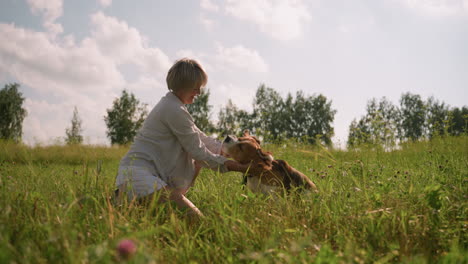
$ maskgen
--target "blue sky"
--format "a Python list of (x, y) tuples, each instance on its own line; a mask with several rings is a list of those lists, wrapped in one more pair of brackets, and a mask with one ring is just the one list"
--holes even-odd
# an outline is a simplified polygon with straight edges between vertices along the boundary
[(89, 0), (74, 1), (52, 0), (2, 0), (0, 7), (0, 85), (18, 81), (26, 98), (25, 106), (29, 113), (23, 124), (24, 140), (30, 144), (49, 144), (64, 136), (76, 105), (83, 122), (85, 142), (95, 144), (108, 144), (103, 117), (123, 88), (127, 88), (142, 101), (152, 106), (166, 93), (165, 76), (172, 63), (180, 57), (191, 57), (200, 60), (209, 74), (210, 104), (214, 106), (212, 117), (216, 118), (219, 108), (230, 99), (240, 108), (250, 110), (254, 94), (259, 84), (264, 83), (284, 95), (301, 90), (310, 95), (321, 93), (331, 100), (333, 108), (337, 110), (335, 121), (335, 142), (345, 142), (351, 119), (363, 116), (367, 100), (385, 96), (396, 104), (404, 91), (419, 94), (425, 98), (432, 96), (452, 106), (468, 105), (468, 0), (228, 0), (157, 1)]

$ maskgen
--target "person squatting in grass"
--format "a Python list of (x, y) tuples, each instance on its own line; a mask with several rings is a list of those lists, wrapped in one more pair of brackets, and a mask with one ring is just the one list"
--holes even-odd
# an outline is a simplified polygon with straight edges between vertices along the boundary
[(135, 199), (139, 200), (148, 198), (160, 191), (159, 202), (173, 201), (181, 209), (187, 209), (189, 215), (204, 216), (200, 211), (185, 195), (194, 182), (202, 167), (213, 169), (221, 172), (234, 171), (244, 172), (248, 169), (248, 165), (243, 165), (233, 160), (229, 160), (221, 154), (222, 143), (206, 135), (196, 126), (191, 115), (184, 104), (192, 104), (196, 96), (200, 94), (207, 81), (207, 75), (200, 64), (195, 60), (184, 58), (175, 62), (168, 72), (166, 80), (169, 92), (159, 101), (149, 114), (135, 138), (129, 150), (120, 162), (116, 182), (118, 190), (118, 199), (122, 199), (122, 194), (126, 193), (129, 200)]

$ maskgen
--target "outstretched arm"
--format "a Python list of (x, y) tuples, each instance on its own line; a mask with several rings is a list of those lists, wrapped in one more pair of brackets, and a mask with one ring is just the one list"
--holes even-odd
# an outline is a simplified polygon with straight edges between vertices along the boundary
[(236, 171), (244, 173), (249, 169), (250, 165), (251, 164), (242, 164), (236, 161), (232, 160), (228, 160), (224, 162), (224, 164), (229, 171)]

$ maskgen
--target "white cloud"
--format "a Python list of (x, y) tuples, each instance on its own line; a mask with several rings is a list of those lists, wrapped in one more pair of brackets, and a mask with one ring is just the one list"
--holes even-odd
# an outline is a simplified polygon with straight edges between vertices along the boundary
[(400, 2), (406, 6), (421, 13), (426, 15), (437, 16), (465, 15), (468, 15), (468, 0), (393, 0)]
[(86, 39), (77, 46), (71, 37), (66, 37), (63, 42), (52, 40), (48, 34), (41, 32), (36, 32), (17, 27), (9, 24), (0, 24), (0, 37), (11, 40), (0, 43), (0, 68), (14, 77), (24, 84), (37, 89), (42, 92), (48, 92), (59, 95), (67, 94), (71, 91), (80, 92), (89, 92), (98, 93), (123, 84), (123, 79), (113, 62), (101, 54), (92, 40)]
[(201, 64), (207, 72), (218, 71), (230, 72), (240, 70), (252, 73), (266, 73), (269, 69), (268, 65), (256, 50), (247, 48), (240, 44), (232, 47), (225, 47), (220, 43), (216, 42), (215, 45), (216, 52), (207, 54), (203, 53), (195, 52), (189, 49), (184, 49), (177, 51), (176, 55), (179, 58), (185, 57), (194, 59), (201, 63)]
[(217, 12), (219, 10), (219, 6), (216, 4), (215, 4), (210, 0), (201, 0), (200, 2), (200, 6), (204, 9), (210, 11)]
[(32, 13), (38, 15), (42, 15), (43, 21), (43, 26), (53, 35), (55, 35), (63, 32), (63, 27), (59, 24), (53, 22), (57, 19), (63, 14), (63, 0), (27, 0)]
[(167, 72), (171, 64), (167, 55), (158, 48), (151, 48), (146, 37), (140, 34), (138, 30), (128, 26), (127, 22), (121, 21), (115, 18), (107, 16), (100, 12), (92, 16), (93, 29), (91, 35), (96, 42), (101, 52), (107, 56), (111, 57), (118, 64), (132, 63), (138, 66), (145, 71), (155, 73)]
[(112, 0), (97, 0), (100, 5), (104, 7), (107, 7), (111, 5), (112, 4)]
[[(150, 92), (151, 95), (162, 91), (163, 81), (161, 77), (165, 75), (170, 65), (168, 56), (157, 47), (150, 47), (145, 37), (136, 30), (125, 23), (114, 18), (98, 13), (92, 17), (92, 33), (77, 44), (73, 36), (58, 36), (52, 35), (48, 32), (37, 32), (18, 27), (13, 24), (0, 24), (0, 38), (9, 40), (0, 43), (0, 69), (2, 80), (12, 79), (31, 89), (43, 99), (29, 99), (24, 103), (29, 113), (24, 122), (24, 140), (29, 143), (41, 142), (46, 143), (52, 143), (50, 139), (65, 136), (65, 128), (69, 125), (74, 105), (78, 107), (80, 116), (83, 120), (84, 136), (89, 139), (89, 143), (103, 143), (107, 142), (105, 135), (105, 124), (103, 120), (106, 108), (110, 107), (113, 99), (118, 96), (123, 87), (144, 91), (150, 87), (157, 88), (157, 92)], [(139, 70), (136, 83), (128, 83), (119, 69), (121, 64), (137, 66)]]
[(252, 50), (247, 48), (242, 45), (238, 45), (230, 48), (224, 47), (218, 43), (216, 49), (217, 51), (215, 59), (217, 62), (217, 66), (221, 68), (228, 69), (232, 67), (239, 69), (262, 73), (268, 72), (268, 65), (256, 50)]
[[(82, 121), (83, 136), (84, 136), (86, 143), (97, 144), (103, 144), (106, 142), (105, 133), (105, 128), (103, 120), (105, 109), (104, 105), (99, 105), (86, 98), (81, 97), (84, 101), (78, 99), (68, 98), (59, 103), (50, 103), (45, 100), (41, 100), (26, 98), (24, 106), (28, 112), (23, 124), (23, 130), (24, 132), (23, 141), (27, 144), (31, 145), (39, 143), (44, 144), (55, 144), (57, 139), (63, 140), (65, 136), (65, 132), (66, 128), (70, 127), (74, 106), (77, 106), (79, 116)], [(106, 105), (110, 105), (110, 101)]]
[[(152, 76), (142, 75), (140, 75), (136, 81), (126, 84), (126, 88), (131, 91), (141, 91), (148, 92), (152, 91), (154, 96), (154, 98), (159, 98), (163, 96), (168, 90), (165, 81), (161, 79), (156, 78)], [(146, 99), (145, 102), (147, 102)]]
[(251, 87), (245, 87), (241, 86), (231, 83), (227, 83), (225, 84), (221, 84), (217, 87), (217, 91), (214, 92), (214, 98), (220, 98), (217, 103), (225, 106), (228, 100), (231, 99), (234, 104), (240, 109), (251, 111), (252, 105), (252, 101), (255, 95), (255, 90), (251, 89)]
[(198, 54), (193, 51), (194, 50), (187, 49), (183, 49), (176, 52), (176, 54), (177, 58), (181, 58), (185, 57), (194, 59), (200, 62), (201, 62), (201, 57), (205, 56), (202, 54)]
[[(27, 144), (31, 144), (43, 142), (48, 142), (48, 141), (59, 137), (63, 137), (65, 133), (65, 126), (66, 116), (63, 105), (59, 104), (51, 104), (44, 100), (35, 100), (28, 98), (26, 98), (24, 106), (28, 113), (28, 115), (25, 119), (23, 125), (23, 131), (25, 131), (24, 140)], [(33, 134), (29, 133), (34, 130)]]
[(27, 0), (28, 3), (31, 9), (34, 14), (41, 14), (45, 20), (52, 22), (54, 21), (61, 16), (62, 16), (63, 10), (63, 4), (62, 0)]
[[(257, 51), (247, 48), (242, 45), (238, 45), (231, 47), (225, 47), (219, 43), (215, 43), (216, 52), (208, 53), (200, 53), (188, 49), (180, 50), (176, 53), (178, 57), (186, 57), (193, 58), (200, 62), (207, 71), (209, 78), (207, 87), (210, 89), (210, 104), (214, 106), (211, 117), (216, 121), (217, 115), (221, 106), (225, 105), (230, 98), (235, 105), (241, 109), (250, 111), (252, 107), (252, 99), (255, 94), (255, 90), (251, 88), (262, 82), (257, 79), (269, 71), (268, 65)], [(238, 76), (246, 76), (239, 80)]]
[(211, 54), (207, 54), (200, 52), (194, 52), (193, 50), (187, 49), (183, 49), (176, 52), (176, 56), (179, 60), (179, 58), (184, 58), (184, 57), (193, 59), (197, 60), (208, 74), (211, 72), (216, 71), (217, 66), (212, 63), (216, 62), (214, 60), (215, 57), (210, 53)]
[(211, 31), (213, 28), (215, 24), (215, 21), (209, 18), (202, 14), (201, 14), (199, 18), (200, 23), (209, 31)]
[(302, 0), (227, 0), (226, 11), (229, 14), (239, 19), (256, 24), (261, 31), (276, 39), (283, 40), (289, 40), (297, 38), (303, 34), (305, 24), (310, 21), (311, 17), (306, 5), (304, 4)]

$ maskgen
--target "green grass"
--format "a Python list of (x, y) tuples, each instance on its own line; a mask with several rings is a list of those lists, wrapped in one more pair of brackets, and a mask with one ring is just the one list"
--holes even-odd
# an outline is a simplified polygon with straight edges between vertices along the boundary
[(321, 191), (318, 195), (290, 196), (275, 199), (251, 194), (242, 187), (240, 173), (219, 174), (205, 169), (187, 196), (205, 213), (206, 218), (197, 223), (189, 222), (169, 204), (162, 206), (151, 205), (146, 207), (132, 204), (122, 208), (112, 206), (108, 198), (112, 193), (119, 160), (127, 148), (88, 147), (82, 146), (62, 147), (58, 146), (33, 148), (5, 143), (0, 143), (0, 263), (106, 263), (119, 262), (115, 249), (119, 239), (130, 238), (137, 242), (138, 252), (127, 262), (134, 263), (350, 263), (434, 263), (467, 263), (468, 137), (453, 138), (440, 138), (427, 142), (408, 144), (393, 152), (365, 149), (357, 151), (328, 151), (324, 149), (290, 142), (283, 145), (265, 145), (265, 149), (274, 153), (275, 158), (287, 160), (290, 164), (310, 177)]

